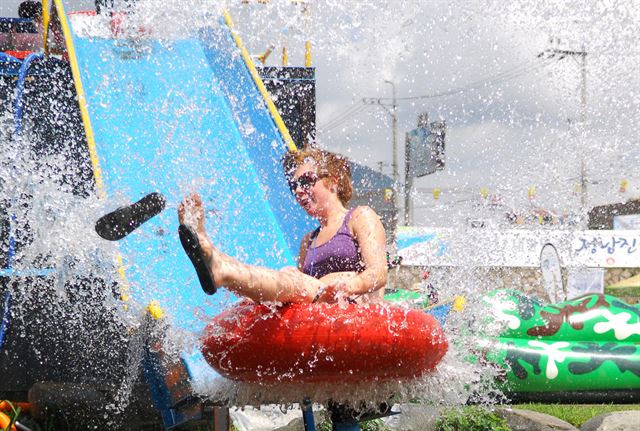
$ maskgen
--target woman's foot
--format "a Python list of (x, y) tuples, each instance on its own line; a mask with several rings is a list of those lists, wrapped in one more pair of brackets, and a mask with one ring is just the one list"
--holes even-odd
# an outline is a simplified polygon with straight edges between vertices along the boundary
[(198, 193), (194, 193), (184, 198), (178, 208), (179, 221), (181, 225), (186, 225), (192, 227), (201, 236), (207, 237), (205, 226), (205, 213), (201, 197)]

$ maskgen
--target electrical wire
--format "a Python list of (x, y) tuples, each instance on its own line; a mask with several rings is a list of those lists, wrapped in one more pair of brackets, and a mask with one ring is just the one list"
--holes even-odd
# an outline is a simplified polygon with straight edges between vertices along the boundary
[(333, 123), (337, 121), (341, 121), (346, 115), (346, 117), (350, 116), (353, 111), (360, 109), (362, 105), (360, 104), (354, 104), (349, 107), (340, 113), (336, 115), (332, 118), (322, 125), (322, 128), (329, 127), (331, 127)]
[(344, 117), (338, 121), (335, 122), (330, 126), (319, 127), (319, 130), (326, 132), (336, 128), (342, 125), (346, 122), (353, 117), (358, 115), (371, 106), (372, 105), (361, 104), (357, 110), (353, 111), (347, 116)]
[[(461, 93), (494, 84), (496, 84), (517, 78), (537, 71), (558, 60), (551, 58), (535, 65), (539, 60), (531, 60), (487, 78), (472, 82), (464, 86), (441, 92), (419, 96), (409, 96), (396, 98), (396, 100), (415, 100), (442, 97)], [(322, 125), (317, 127), (321, 131), (326, 132), (336, 128), (342, 125), (353, 117), (363, 112), (366, 107), (375, 105), (363, 103), (353, 105), (332, 118)], [(393, 98), (378, 98), (377, 101), (387, 100), (391, 101)]]
[[(489, 77), (484, 78), (480, 80), (472, 82), (461, 87), (439, 92), (417, 96), (413, 96), (397, 97), (395, 100), (399, 101), (404, 100), (414, 100), (427, 99), (448, 96), (457, 94), (499, 83), (514, 79), (537, 71), (557, 61), (558, 60), (552, 58), (544, 61), (532, 67), (539, 60), (530, 60), (512, 68)], [(391, 101), (393, 98), (386, 97), (377, 99), (380, 100)]]
[(321, 126), (318, 126), (319, 129), (330, 129), (341, 123), (346, 119), (358, 114), (358, 112), (362, 110), (363, 106), (362, 104), (359, 104), (351, 106), (341, 113), (337, 115), (330, 120), (325, 123)]

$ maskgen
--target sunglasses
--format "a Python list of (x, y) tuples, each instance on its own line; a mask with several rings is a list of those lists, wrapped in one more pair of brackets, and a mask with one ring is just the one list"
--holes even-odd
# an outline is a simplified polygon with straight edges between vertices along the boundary
[(300, 175), (297, 179), (292, 179), (288, 181), (291, 192), (294, 194), (298, 188), (301, 188), (304, 192), (308, 192), (320, 179), (329, 177), (329, 174), (317, 174), (314, 172), (310, 171)]

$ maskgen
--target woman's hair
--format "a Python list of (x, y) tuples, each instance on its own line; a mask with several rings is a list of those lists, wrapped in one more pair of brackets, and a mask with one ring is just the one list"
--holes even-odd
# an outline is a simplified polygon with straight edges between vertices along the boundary
[(327, 173), (329, 178), (324, 181), (331, 179), (336, 183), (338, 197), (343, 205), (346, 205), (352, 197), (353, 191), (350, 168), (347, 159), (343, 156), (327, 151), (315, 148), (310, 147), (293, 152), (288, 152), (284, 157), (283, 164), (285, 175), (288, 180), (292, 179), (297, 168), (306, 163), (315, 164), (317, 173)]

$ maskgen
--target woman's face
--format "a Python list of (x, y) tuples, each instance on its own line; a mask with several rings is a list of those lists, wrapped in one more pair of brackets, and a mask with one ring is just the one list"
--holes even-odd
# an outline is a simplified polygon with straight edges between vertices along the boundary
[(291, 189), (295, 196), (297, 201), (308, 214), (313, 217), (318, 217), (325, 214), (329, 200), (329, 196), (332, 192), (323, 179), (328, 177), (317, 172), (315, 164), (311, 163), (304, 163), (297, 168), (290, 183)]

